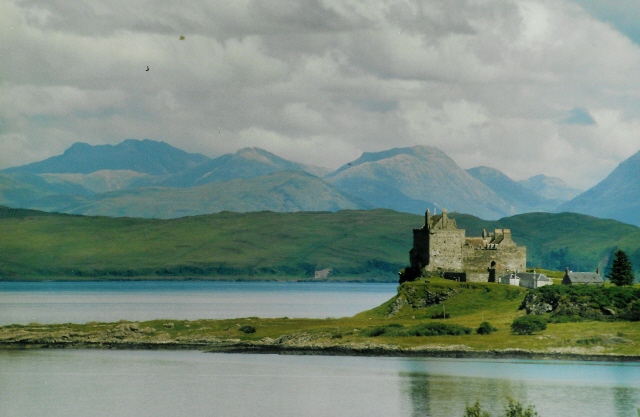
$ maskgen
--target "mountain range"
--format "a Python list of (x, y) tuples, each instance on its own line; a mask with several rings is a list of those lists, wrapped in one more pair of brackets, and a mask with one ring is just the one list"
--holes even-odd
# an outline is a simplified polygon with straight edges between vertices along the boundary
[(624, 162), (601, 183), (583, 194), (557, 178), (538, 175), (523, 181), (514, 181), (497, 169), (479, 166), (465, 171), (443, 152), (434, 147), (418, 146), (363, 153), (361, 157), (335, 170), (293, 162), (258, 148), (246, 148), (215, 158), (187, 152), (159, 141), (127, 139), (119, 144), (94, 146), (83, 143), (75, 143), (61, 155), (0, 171), (0, 204), (17, 208), (27, 208), (76, 214), (136, 217), (170, 218), (224, 211), (246, 212), (267, 210), (281, 212), (385, 208), (421, 215), (426, 208), (446, 209), (490, 220), (527, 212), (574, 211), (640, 225), (640, 191), (634, 188), (640, 174), (640, 153)]

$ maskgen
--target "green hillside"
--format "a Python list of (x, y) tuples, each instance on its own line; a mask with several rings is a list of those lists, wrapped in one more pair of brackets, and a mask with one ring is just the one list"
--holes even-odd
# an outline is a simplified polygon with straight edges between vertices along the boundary
[(281, 213), (268, 212), (234, 213), (228, 212), (169, 220), (75, 216), (2, 208), (0, 214), (0, 275), (14, 280), (23, 277), (60, 277), (97, 278), (205, 276), (233, 278), (313, 278), (315, 270), (331, 268), (333, 276), (350, 275), (365, 279), (396, 280), (398, 271), (406, 261), (411, 244), (411, 228), (420, 222), (420, 217), (386, 210), (361, 211)]
[[(412, 229), (422, 227), (423, 217), (386, 210), (286, 213), (264, 212), (237, 213), (227, 212), (168, 220), (79, 216), (0, 207), (0, 276), (4, 279), (108, 279), (177, 278), (181, 277), (243, 279), (313, 279), (315, 271), (332, 268), (328, 279), (397, 280), (397, 271), (409, 263), (408, 254), (412, 244)], [(468, 236), (480, 235), (483, 228), (512, 228), (515, 242), (528, 246), (528, 267), (551, 269), (594, 270), (598, 263), (606, 264), (608, 255), (618, 246), (630, 254), (636, 273), (640, 268), (640, 228), (613, 221), (566, 213), (556, 214), (539, 213), (519, 215), (492, 222), (465, 215), (452, 213), (460, 228), (466, 229)]]

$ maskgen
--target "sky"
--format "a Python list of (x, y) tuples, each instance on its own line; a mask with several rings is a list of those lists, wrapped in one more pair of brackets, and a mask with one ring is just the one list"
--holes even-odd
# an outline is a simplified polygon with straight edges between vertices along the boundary
[(367, 152), (419, 145), (435, 146), (448, 154), (463, 169), (482, 165), (496, 168), (518, 181), (539, 174), (559, 177), (576, 188), (587, 189), (605, 178), (617, 165), (640, 150), (640, 3), (636, 0), (424, 0), (313, 0), (153, 1), (107, 0), (3, 0), (0, 26), (0, 169), (24, 164), (60, 154), (73, 143), (116, 144), (128, 138), (160, 140), (187, 151), (214, 157), (246, 147), (259, 147), (291, 160), (335, 169)]

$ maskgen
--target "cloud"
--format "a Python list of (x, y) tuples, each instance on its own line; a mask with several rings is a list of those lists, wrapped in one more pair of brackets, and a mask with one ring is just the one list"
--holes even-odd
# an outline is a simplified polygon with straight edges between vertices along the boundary
[[(558, 176), (579, 187), (587, 187), (604, 178), (617, 163), (637, 152), (640, 129), (640, 85), (636, 82), (640, 67), (640, 49), (615, 25), (595, 13), (586, 0), (464, 0), (308, 1), (278, 0), (183, 3), (166, 1), (8, 0), (0, 17), (0, 56), (4, 59), (0, 90), (0, 140), (12, 154), (0, 154), (0, 168), (25, 163), (60, 153), (74, 142), (117, 143), (128, 137), (162, 140), (186, 150), (214, 156), (246, 146), (258, 146), (300, 162), (336, 167), (358, 157), (361, 152), (421, 144), (439, 147), (465, 168), (489, 164), (518, 180), (541, 173)], [(601, 152), (605, 142), (611, 151)]]

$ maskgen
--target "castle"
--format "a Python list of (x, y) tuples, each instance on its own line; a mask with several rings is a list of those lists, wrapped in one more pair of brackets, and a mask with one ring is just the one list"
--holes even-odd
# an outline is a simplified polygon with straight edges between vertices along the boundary
[(510, 229), (495, 229), (494, 233), (488, 233), (484, 230), (481, 237), (465, 237), (465, 230), (457, 228), (455, 220), (447, 216), (447, 211), (443, 210), (440, 215), (433, 215), (427, 210), (425, 214), (425, 223), (422, 228), (413, 230), (413, 247), (410, 252), (410, 260), (411, 266), (400, 272), (400, 282), (413, 280), (423, 275), (439, 275), (443, 277), (460, 281), (487, 282), (495, 282), (497, 277), (509, 271), (526, 271), (526, 247), (516, 245), (512, 239)]

